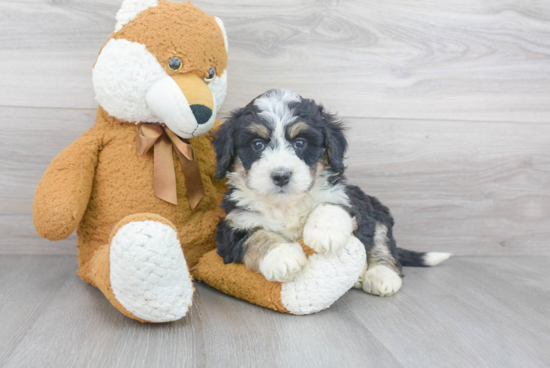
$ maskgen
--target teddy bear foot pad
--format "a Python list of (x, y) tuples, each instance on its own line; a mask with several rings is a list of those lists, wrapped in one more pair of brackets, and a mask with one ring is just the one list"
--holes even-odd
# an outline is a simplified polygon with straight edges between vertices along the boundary
[(166, 322), (178, 320), (185, 316), (192, 303), (193, 287), (178, 237), (176, 231), (170, 226), (161, 222), (149, 220), (143, 221), (129, 222), (121, 227), (112, 238), (110, 250), (110, 278), (113, 295), (121, 305), (139, 319), (150, 322)]

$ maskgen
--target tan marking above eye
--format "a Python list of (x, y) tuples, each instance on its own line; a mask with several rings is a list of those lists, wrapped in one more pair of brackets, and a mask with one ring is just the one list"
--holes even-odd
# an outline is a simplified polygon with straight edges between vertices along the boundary
[(289, 137), (292, 139), (294, 138), (300, 133), (309, 129), (309, 126), (304, 122), (299, 122), (297, 123), (292, 125), (288, 130)]
[(270, 131), (268, 128), (261, 124), (253, 124), (247, 127), (247, 129), (251, 132), (256, 134), (262, 138), (266, 139), (266, 140), (270, 138)]

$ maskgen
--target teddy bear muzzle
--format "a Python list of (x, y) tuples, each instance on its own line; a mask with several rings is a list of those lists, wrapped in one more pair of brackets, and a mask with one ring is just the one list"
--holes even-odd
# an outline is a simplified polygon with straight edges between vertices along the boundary
[(182, 138), (190, 138), (198, 136), (211, 129), (215, 121), (215, 117), (214, 113), (215, 107), (214, 99), (211, 91), (206, 81), (194, 73), (187, 73), (185, 74), (177, 74), (173, 76), (166, 76), (155, 83), (148, 91), (146, 97), (146, 102), (151, 112), (161, 120), (176, 134)]

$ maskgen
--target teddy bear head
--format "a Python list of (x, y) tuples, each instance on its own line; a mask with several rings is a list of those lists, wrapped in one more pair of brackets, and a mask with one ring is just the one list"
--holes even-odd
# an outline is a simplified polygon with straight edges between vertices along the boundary
[(140, 123), (163, 123), (181, 138), (197, 137), (209, 131), (214, 125), (216, 114), (225, 97), (227, 84), (227, 39), (223, 23), (219, 18), (210, 16), (190, 3), (171, 2), (166, 0), (125, 0), (117, 14), (115, 31), (102, 48), (93, 69), (93, 83), (97, 101), (108, 114), (122, 121)]

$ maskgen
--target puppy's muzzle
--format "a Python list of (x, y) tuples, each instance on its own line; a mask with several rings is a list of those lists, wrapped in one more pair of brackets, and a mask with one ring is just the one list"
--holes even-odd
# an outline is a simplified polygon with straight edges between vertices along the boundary
[(286, 186), (289, 182), (292, 175), (292, 173), (290, 172), (276, 172), (272, 173), (271, 177), (276, 186), (282, 187)]

